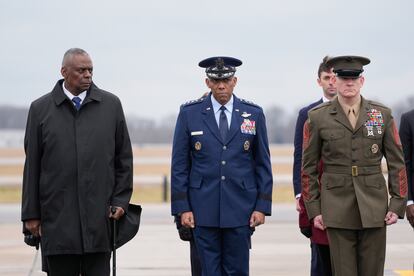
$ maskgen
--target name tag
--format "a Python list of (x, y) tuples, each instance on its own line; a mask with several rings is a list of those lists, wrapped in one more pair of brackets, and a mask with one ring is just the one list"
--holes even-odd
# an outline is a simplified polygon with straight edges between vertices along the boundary
[(193, 131), (195, 132), (191, 132), (191, 136), (194, 136), (203, 135), (203, 131)]

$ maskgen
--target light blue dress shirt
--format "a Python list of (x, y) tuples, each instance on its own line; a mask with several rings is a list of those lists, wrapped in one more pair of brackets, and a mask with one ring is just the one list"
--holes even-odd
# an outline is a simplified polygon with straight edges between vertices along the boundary
[[(234, 98), (233, 99), (233, 94), (230, 99), (224, 106), (226, 107), (225, 114), (227, 118), (228, 124), (228, 128), (230, 129), (232, 115)], [(211, 95), (211, 100), (214, 113), (217, 124), (219, 127), (219, 122), (221, 110), (220, 109), (222, 105), (215, 99), (213, 95)]]

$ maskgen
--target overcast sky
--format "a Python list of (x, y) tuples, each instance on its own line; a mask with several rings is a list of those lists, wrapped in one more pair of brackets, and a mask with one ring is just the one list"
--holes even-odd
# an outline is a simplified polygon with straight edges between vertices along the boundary
[(126, 114), (158, 119), (177, 114), (181, 103), (197, 98), (207, 91), (204, 81), (204, 70), (197, 65), (200, 60), (210, 56), (225, 55), (237, 57), (244, 62), (237, 72), (239, 82), (234, 92), (240, 97), (251, 100), (265, 108), (276, 104), (290, 112), (319, 98), (321, 93), (316, 83), (316, 71), (319, 63), (324, 55), (342, 55), (349, 54), (367, 56), (373, 61), (365, 70), (366, 81), (362, 92), (364, 96), (391, 105), (404, 98), (414, 94), (413, 82), (414, 76), (414, 1), (357, 0), (337, 1), (302, 0), (298, 1), (258, 0), (254, 1), (212, 0), (208, 1), (186, 0), (132, 0), (108, 1), (104, 0), (62, 1), (55, 0), (23, 1), (18, 0), (12, 1), (0, 0), (0, 105), (7, 104), (29, 106), (30, 102), (51, 90), (60, 77), (60, 67), (63, 54), (70, 47), (81, 47), (91, 54), (94, 65), (94, 81), (99, 87), (112, 92), (120, 97)]

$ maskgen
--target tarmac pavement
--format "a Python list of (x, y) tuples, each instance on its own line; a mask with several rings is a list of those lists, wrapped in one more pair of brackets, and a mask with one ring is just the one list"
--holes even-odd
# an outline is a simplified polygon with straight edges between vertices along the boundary
[[(144, 204), (143, 209), (140, 231), (133, 240), (117, 250), (117, 276), (190, 276), (189, 249), (189, 244), (180, 240), (171, 216), (169, 204)], [(297, 224), (297, 213), (293, 204), (274, 204), (273, 209), (273, 217), (267, 217), (266, 224), (258, 227), (253, 236), (250, 266), (250, 276), (294, 276), (309, 275), (310, 257), (309, 240), (300, 234)], [(0, 204), (0, 275), (15, 276), (29, 275), (35, 256), (35, 249), (25, 245), (21, 233), (20, 208), (19, 204)], [(384, 275), (413, 276), (414, 248), (414, 232), (410, 225), (404, 220), (400, 220), (397, 224), (388, 228), (387, 247), (387, 253), (385, 267), (386, 271)], [(40, 272), (40, 253), (34, 264), (34, 268), (31, 275), (35, 276), (46, 275)]]

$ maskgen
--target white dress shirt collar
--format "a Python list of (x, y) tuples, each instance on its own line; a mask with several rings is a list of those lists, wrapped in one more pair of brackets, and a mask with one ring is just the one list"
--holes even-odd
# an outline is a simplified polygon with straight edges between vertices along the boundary
[(84, 100), (86, 97), (87, 92), (86, 90), (82, 92), (77, 96), (73, 95), (69, 90), (67, 90), (64, 84), (66, 83), (64, 82), (63, 81), (62, 86), (63, 90), (66, 96), (72, 101), (73, 98), (75, 97), (79, 97), (81, 100), (80, 104), (82, 104)]
[(323, 103), (331, 101), (332, 100), (330, 100), (323, 95), (322, 97), (322, 101)]

